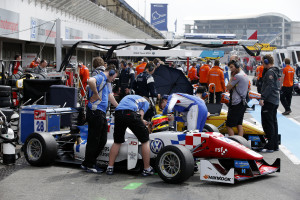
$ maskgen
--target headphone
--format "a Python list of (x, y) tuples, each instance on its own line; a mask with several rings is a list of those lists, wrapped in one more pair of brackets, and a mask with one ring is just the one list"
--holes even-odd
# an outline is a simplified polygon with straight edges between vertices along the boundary
[(109, 76), (114, 76), (116, 73), (117, 72), (113, 69), (112, 68), (109, 72)]
[(236, 68), (240, 68), (240, 62), (238, 61), (232, 60), (233, 62), (232, 63)]
[(155, 68), (155, 66), (153, 65), (149, 65), (149, 72), (152, 72)]
[(264, 59), (264, 62), (267, 66), (269, 64), (269, 60), (268, 59)]

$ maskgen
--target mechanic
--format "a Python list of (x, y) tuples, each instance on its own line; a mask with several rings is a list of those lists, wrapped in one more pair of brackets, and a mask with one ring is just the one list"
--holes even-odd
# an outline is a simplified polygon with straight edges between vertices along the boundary
[(114, 142), (110, 150), (109, 159), (109, 164), (106, 171), (107, 175), (114, 175), (114, 169), (113, 167), (121, 145), (125, 142), (124, 137), (127, 127), (130, 129), (142, 144), (142, 154), (144, 165), (144, 169), (141, 176), (149, 176), (154, 174), (154, 170), (150, 165), (150, 155), (149, 134), (147, 126), (148, 126), (148, 122), (142, 118), (148, 109), (149, 107), (149, 99), (142, 97), (138, 95), (126, 95), (120, 102), (115, 112), (115, 119), (114, 138)]
[(38, 74), (39, 74), (45, 78), (46, 80), (47, 78), (47, 72), (46, 68), (48, 64), (46, 60), (42, 59), (39, 66), (38, 66), (33, 69), (33, 73)]
[(262, 151), (271, 153), (274, 151), (278, 151), (279, 147), (278, 146), (278, 131), (277, 114), (277, 110), (279, 103), (279, 89), (280, 85), (279, 80), (279, 73), (280, 71), (278, 67), (273, 66), (274, 62), (273, 58), (270, 54), (266, 54), (268, 55), (263, 56), (263, 61), (264, 71), (262, 83), (261, 95), (261, 99), (259, 103), (262, 107), (261, 112), (261, 117), (263, 129), (268, 139), (268, 143), (267, 143)]
[(85, 154), (85, 159), (82, 163), (81, 168), (88, 172), (95, 173), (102, 173), (104, 170), (100, 168), (96, 165), (96, 160), (100, 153), (103, 149), (107, 141), (107, 127), (106, 112), (108, 105), (108, 99), (115, 107), (119, 106), (114, 97), (110, 92), (108, 88), (107, 83), (114, 81), (118, 74), (114, 65), (111, 65), (106, 68), (104, 72), (101, 72), (88, 80), (89, 90), (89, 101), (87, 106), (86, 117), (88, 124), (88, 135)]
[(93, 63), (93, 67), (92, 76), (96, 76), (96, 75), (101, 73), (99, 72), (104, 72), (106, 68), (104, 65), (105, 65), (104, 60), (100, 57), (96, 57), (95, 59), (94, 57)]
[(300, 64), (297, 63), (296, 66), (296, 77), (300, 78)]
[(288, 115), (292, 112), (291, 109), (291, 103), (293, 90), (294, 82), (294, 76), (295, 72), (294, 68), (290, 66), (290, 60), (289, 58), (285, 58), (285, 62), (286, 66), (283, 70), (282, 76), (280, 82), (280, 89), (281, 87), (280, 96), (280, 100), (282, 104), (285, 109), (285, 112), (281, 113), (284, 115)]
[(81, 82), (82, 85), (81, 92), (82, 97), (84, 97), (86, 92), (84, 91), (86, 91), (87, 81), (89, 78), (89, 69), (84, 65), (83, 64), (80, 60), (78, 63), (79, 71), (79, 75)]
[[(160, 109), (163, 109), (163, 115), (166, 115), (174, 111), (183, 112), (184, 114), (183, 119), (176, 117), (175, 118), (176, 121), (183, 121), (183, 120), (187, 122), (187, 129), (189, 130), (193, 130), (197, 129), (200, 131), (202, 131), (206, 121), (208, 114), (209, 116), (208, 111), (204, 101), (199, 98), (196, 96), (180, 93), (173, 93), (172, 95), (168, 96), (169, 95), (164, 95), (160, 100), (159, 105)], [(168, 120), (173, 121), (172, 117)]]
[(192, 85), (193, 84), (197, 84), (199, 79), (199, 77), (197, 75), (196, 63), (193, 63), (191, 68), (189, 69), (188, 73), (188, 77)]
[(261, 93), (262, 80), (262, 76), (264, 68), (264, 67), (261, 63), (261, 65), (257, 67), (256, 71), (257, 81), (256, 83), (257, 87), (257, 92), (260, 93)]
[(137, 66), (136, 69), (136, 75), (138, 75), (143, 72), (146, 66), (149, 61), (145, 56), (142, 60), (142, 63)]
[(226, 124), (229, 136), (233, 136), (234, 134), (233, 127), (237, 127), (238, 131), (238, 135), (243, 136), (243, 129), (242, 125), (245, 111), (246, 111), (246, 106), (245, 102), (248, 91), (249, 80), (247, 76), (241, 68), (240, 69), (241, 64), (238, 62), (234, 60), (233, 60), (228, 63), (228, 65), (231, 71), (231, 77), (228, 83), (226, 88), (230, 91), (230, 96), (228, 112)]
[(126, 65), (128, 64), (123, 60), (120, 62), (121, 66), (121, 70), (119, 80), (119, 86), (120, 96), (120, 100), (125, 96), (129, 94), (131, 94), (131, 92), (134, 80), (135, 80), (135, 73), (133, 69)]
[(16, 54), (14, 58), (14, 61), (11, 62), (9, 66), (9, 73), (8, 75), (10, 76), (15, 74), (19, 74), (20, 76), (20, 78), (23, 73), (23, 69), (21, 65), (21, 59), (22, 59), (21, 55), (17, 54)]
[(208, 91), (208, 84), (207, 86), (208, 78), (208, 73), (210, 70), (210, 64), (209, 66), (210, 60), (207, 60), (207, 63), (201, 66), (199, 72), (199, 82), (201, 86), (205, 86)]
[[(133, 87), (135, 94), (149, 98), (150, 97), (154, 97), (160, 99), (160, 94), (157, 93), (156, 88), (154, 83), (154, 79), (152, 75), (155, 71), (156, 66), (155, 66), (153, 62), (149, 62), (146, 66), (144, 72), (139, 74), (134, 82)], [(150, 121), (152, 117), (156, 114), (154, 106), (150, 106), (150, 108), (143, 118), (147, 120), (148, 121)]]
[(38, 57), (36, 57), (30, 64), (29, 68), (33, 68), (37, 67), (40, 63), (40, 58)]
[(205, 101), (207, 100), (208, 96), (207, 92), (206, 91), (206, 87), (204, 86), (201, 86), (197, 87), (197, 88), (195, 92), (195, 96), (196, 96)]
[(216, 99), (216, 103), (219, 104), (221, 103), (221, 96), (222, 92), (225, 92), (225, 87), (224, 74), (222, 70), (220, 69), (219, 64), (219, 60), (215, 60), (214, 65), (210, 70), (208, 74), (208, 85), (212, 83), (215, 84), (215, 93), (214, 95), (214, 91), (211, 86), (211, 88), (209, 88), (210, 95), (209, 96), (209, 101), (210, 103), (214, 103), (214, 99)]

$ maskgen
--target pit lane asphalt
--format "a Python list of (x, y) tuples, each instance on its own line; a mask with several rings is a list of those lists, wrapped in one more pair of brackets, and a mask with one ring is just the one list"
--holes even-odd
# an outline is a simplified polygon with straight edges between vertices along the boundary
[[(98, 200), (116, 200), (120, 199), (124, 200), (131, 199), (197, 199), (252, 199), (262, 199), (266, 200), (271, 199), (280, 199), (284, 200), (291, 199), (299, 199), (300, 193), (299, 187), (300, 183), (300, 165), (296, 165), (291, 162), (282, 151), (271, 153), (262, 153), (265, 159), (269, 163), (274, 162), (276, 158), (281, 158), (281, 172), (237, 183), (233, 185), (229, 184), (215, 183), (200, 181), (198, 172), (184, 183), (179, 185), (167, 184), (162, 181), (157, 174), (151, 177), (143, 177), (139, 174), (130, 174), (122, 172), (116, 172), (114, 176), (109, 176), (105, 174), (92, 174), (84, 172), (77, 165), (57, 164), (47, 167), (35, 167), (31, 166), (25, 161), (24, 157), (20, 158), (14, 166), (5, 166), (0, 164), (0, 200), (41, 200), (65, 199)], [(287, 117), (300, 121), (300, 111), (299, 106), (300, 100), (300, 96), (293, 96), (292, 105), (293, 114)], [(252, 117), (248, 112), (245, 117), (246, 119)], [(282, 106), (280, 106), (279, 111), (284, 112)], [(129, 185), (132, 189), (123, 189)], [(298, 132), (294, 134), (300, 134), (299, 130)]]

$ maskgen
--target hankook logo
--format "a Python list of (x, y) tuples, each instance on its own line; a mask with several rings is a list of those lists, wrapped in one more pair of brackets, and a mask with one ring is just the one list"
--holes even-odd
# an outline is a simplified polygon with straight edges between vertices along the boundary
[(216, 180), (218, 180), (228, 182), (232, 181), (230, 180), (232, 179), (227, 177), (213, 176), (206, 175), (202, 177), (205, 179)]

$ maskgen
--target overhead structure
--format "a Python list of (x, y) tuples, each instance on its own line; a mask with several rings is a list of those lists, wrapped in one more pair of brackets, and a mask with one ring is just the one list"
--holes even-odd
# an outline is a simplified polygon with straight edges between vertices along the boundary
[[(111, 6), (115, 7), (120, 10), (121, 9), (117, 7), (122, 5), (115, 4), (117, 3), (112, 3), (116, 1), (105, 1), (111, 3), (106, 5), (108, 7), (104, 7), (102, 3), (98, 5), (90, 0), (35, 0), (35, 2), (40, 2), (42, 7), (46, 6), (46, 9), (56, 9), (58, 12), (65, 13), (65, 15), (73, 15), (75, 18), (82, 19), (92, 22), (98, 25), (111, 31), (117, 32), (121, 32), (129, 38), (155, 38), (159, 39), (166, 38), (157, 29), (150, 24), (141, 19), (140, 20), (141, 16), (133, 15), (136, 19), (135, 20), (133, 16), (131, 21), (126, 20), (125, 14), (119, 14), (119, 11), (113, 12)], [(129, 9), (127, 14), (129, 17)]]
[(232, 46), (242, 46), (249, 55), (254, 56), (258, 56), (260, 52), (259, 47), (255, 53), (251, 51), (245, 46), (252, 46), (258, 42), (257, 40), (196, 40), (174, 39), (173, 40), (167, 39), (102, 39), (84, 40), (80, 40), (68, 39), (62, 41), (62, 46), (72, 46), (64, 59), (61, 64), (59, 70), (60, 71), (64, 70), (67, 65), (68, 65), (71, 58), (72, 54), (78, 46), (85, 45), (89, 45), (103, 49), (108, 51), (105, 59), (108, 60), (111, 56), (114, 50), (118, 50), (132, 45), (135, 46), (145, 46), (145, 50), (168, 50), (173, 49), (179, 46), (188, 46), (195, 45), (203, 47), (212, 48), (216, 48)]

